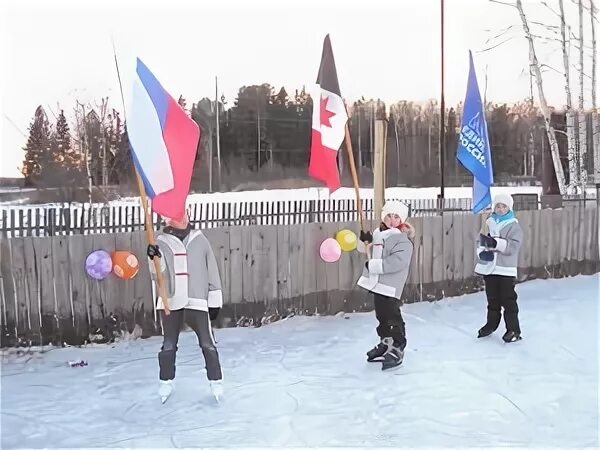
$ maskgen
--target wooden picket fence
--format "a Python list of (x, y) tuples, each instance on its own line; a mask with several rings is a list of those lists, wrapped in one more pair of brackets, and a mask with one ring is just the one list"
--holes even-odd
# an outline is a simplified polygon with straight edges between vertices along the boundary
[[(153, 300), (153, 288), (145, 262), (145, 238), (142, 231), (119, 233), (64, 235), (0, 239), (0, 284), (3, 345), (14, 344), (19, 339), (32, 342), (67, 341), (86, 336), (113, 312), (130, 329), (138, 323), (147, 335), (158, 332)], [(317, 254), (320, 243), (344, 227), (357, 231), (356, 222), (325, 222), (303, 224), (238, 226), (207, 229), (205, 233), (212, 245), (220, 268), (225, 302), (223, 317), (237, 319), (242, 315), (258, 315), (274, 310), (280, 314), (290, 310), (302, 313), (334, 313), (340, 310), (369, 309), (369, 300), (365, 292), (356, 288), (355, 283), (364, 265), (364, 256), (355, 251), (343, 254), (337, 263), (329, 264), (322, 262)], [(485, 217), (481, 215), (449, 214), (411, 219), (417, 232), (411, 269), (404, 297), (406, 301), (430, 300), (480, 289), (480, 283), (473, 273), (475, 258), (474, 244)], [(519, 259), (519, 278), (552, 277), (597, 272), (599, 266), (597, 209), (571, 208), (524, 211), (516, 213), (526, 235)], [(139, 258), (143, 266), (134, 280), (124, 281), (112, 275), (101, 282), (86, 276), (84, 265), (87, 255), (96, 249), (133, 251)]]
[[(144, 215), (140, 204), (120, 204), (114, 205), (92, 204), (63, 204), (61, 205), (14, 207), (0, 207), (0, 236), (9, 237), (40, 236), (133, 232), (144, 229)], [(285, 225), (311, 223), (353, 221), (357, 220), (356, 199), (292, 200), (274, 200), (268, 199), (263, 201), (213, 202), (195, 202), (188, 205), (192, 224), (198, 229), (207, 229), (226, 226), (269, 225)], [(411, 215), (419, 217), (438, 214), (440, 206), (436, 199), (402, 199), (411, 207)], [(458, 213), (469, 213), (471, 206), (471, 199), (465, 198), (443, 200), (444, 211)], [(373, 199), (362, 199), (361, 203), (368, 220), (372, 219)], [(158, 230), (162, 218), (153, 212), (153, 226)]]

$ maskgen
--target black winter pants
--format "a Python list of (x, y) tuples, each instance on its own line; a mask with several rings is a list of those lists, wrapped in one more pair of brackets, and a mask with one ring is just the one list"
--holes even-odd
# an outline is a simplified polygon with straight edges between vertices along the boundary
[(484, 276), (485, 288), (488, 303), (487, 312), (487, 322), (484, 328), (494, 331), (498, 328), (501, 318), (501, 308), (504, 308), (504, 319), (507, 331), (512, 331), (517, 333), (521, 333), (518, 316), (517, 294), (515, 291), (515, 278), (510, 276), (490, 275)]
[(407, 344), (405, 332), (405, 324), (401, 312), (401, 301), (392, 297), (388, 297), (374, 293), (374, 300), (376, 317), (379, 322), (377, 329), (377, 333), (380, 338), (390, 337), (393, 338), (394, 346), (404, 350)]
[(169, 315), (165, 315), (164, 311), (160, 311), (163, 331), (163, 344), (158, 355), (160, 372), (159, 376), (161, 380), (171, 380), (175, 378), (175, 366), (177, 346), (180, 331), (185, 321), (196, 334), (205, 360), (207, 375), (208, 380), (218, 380), (222, 379), (222, 373), (218, 354), (213, 337), (210, 320), (208, 312), (199, 310), (187, 309), (172, 310)]

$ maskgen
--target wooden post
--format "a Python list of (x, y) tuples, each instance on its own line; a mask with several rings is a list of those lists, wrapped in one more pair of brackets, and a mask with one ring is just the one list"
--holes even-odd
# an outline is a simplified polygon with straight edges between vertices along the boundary
[(386, 170), (386, 152), (387, 130), (387, 116), (385, 106), (378, 108), (375, 124), (374, 169), (374, 218), (375, 226), (379, 224), (382, 209), (385, 202)]

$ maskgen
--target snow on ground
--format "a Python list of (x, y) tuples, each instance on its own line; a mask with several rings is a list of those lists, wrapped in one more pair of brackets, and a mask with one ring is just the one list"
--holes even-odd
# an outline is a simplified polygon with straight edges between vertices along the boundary
[[(316, 200), (326, 200), (330, 198), (336, 200), (356, 198), (354, 188), (340, 188), (330, 196), (328, 188), (312, 188), (260, 190), (233, 192), (198, 193), (189, 194), (188, 203), (208, 203), (212, 202), (217, 203), (257, 201), (283, 201)], [(436, 198), (440, 191), (438, 187), (423, 188), (391, 187), (386, 189), (387, 198), (416, 199)], [(530, 193), (541, 194), (542, 186), (510, 186), (508, 187), (492, 187), (492, 194), (503, 193)], [(447, 187), (445, 191), (445, 198), (472, 198), (472, 187)], [(126, 197), (108, 202), (109, 205), (133, 204), (139, 204), (139, 197)], [(360, 189), (361, 198), (373, 199), (373, 189), (369, 188)], [(28, 205), (11, 202), (0, 202), (0, 206), (26, 206)], [(50, 207), (60, 205), (55, 203), (35, 205), (35, 207)], [(595, 189), (587, 189), (590, 195), (595, 193)]]
[[(408, 345), (403, 367), (383, 373), (379, 364), (366, 363), (364, 353), (376, 342), (374, 313), (362, 313), (324, 317), (295, 317), (260, 328), (216, 329), (226, 382), (226, 399), (218, 406), (210, 397), (202, 359), (193, 332), (181, 334), (175, 394), (162, 406), (157, 396), (157, 358), (161, 337), (90, 348), (67, 348), (27, 357), (4, 356), (2, 366), (2, 448), (116, 448), (329, 446), (446, 447), (598, 447), (598, 311), (599, 275), (556, 280), (536, 280), (517, 286), (524, 340), (509, 345), (502, 342), (503, 327), (493, 336), (479, 341), (474, 337), (485, 316), (485, 294), (479, 293), (432, 303), (409, 304), (403, 307), (408, 333)], [(69, 368), (66, 361), (81, 358), (90, 362), (87, 367)]]

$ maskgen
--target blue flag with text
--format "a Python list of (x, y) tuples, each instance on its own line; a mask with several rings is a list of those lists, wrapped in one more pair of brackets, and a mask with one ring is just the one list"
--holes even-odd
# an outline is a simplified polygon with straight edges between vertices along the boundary
[(477, 213), (489, 206), (491, 202), (491, 194), (490, 189), (493, 184), (493, 175), (492, 162), (484, 107), (482, 103), (471, 52), (469, 54), (470, 66), (468, 80), (457, 153), (457, 158), (460, 162), (473, 176), (473, 200), (472, 209), (473, 213)]

